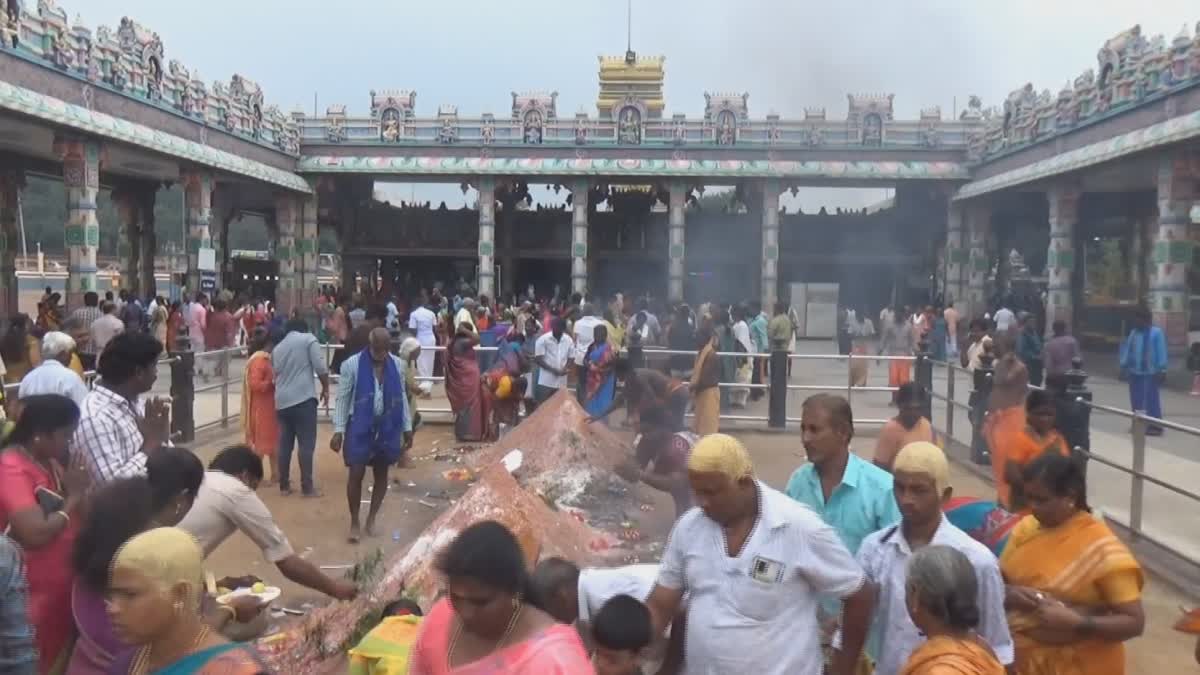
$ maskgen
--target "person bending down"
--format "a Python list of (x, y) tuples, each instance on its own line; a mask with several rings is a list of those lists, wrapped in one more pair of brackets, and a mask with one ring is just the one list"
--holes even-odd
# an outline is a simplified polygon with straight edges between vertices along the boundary
[(289, 580), (340, 600), (353, 599), (358, 589), (350, 582), (328, 577), (313, 564), (296, 554), (270, 512), (255, 492), (264, 477), (263, 459), (243, 444), (222, 450), (211, 462), (191, 508), (178, 526), (195, 537), (207, 557), (236, 530), (241, 530), (260, 548), (263, 554)]
[(596, 615), (593, 627), (593, 634), (595, 646), (592, 656), (592, 662), (597, 675), (642, 675), (643, 653), (652, 640), (652, 624), (649, 610), (642, 602), (631, 596), (622, 594), (613, 597), (604, 604)]

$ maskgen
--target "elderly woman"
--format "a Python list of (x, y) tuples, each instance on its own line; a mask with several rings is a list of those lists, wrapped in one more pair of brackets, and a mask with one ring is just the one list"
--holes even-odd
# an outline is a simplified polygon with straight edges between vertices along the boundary
[(899, 675), (1004, 675), (1005, 671), (988, 644), (974, 632), (980, 620), (980, 611), (977, 602), (978, 581), (972, 563), (962, 552), (948, 546), (929, 545), (913, 553), (908, 565), (906, 584), (906, 606), (913, 623), (928, 640), (912, 652)]
[(446, 597), (435, 604), (423, 622), (422, 630), (412, 653), (410, 675), (488, 675), (494, 673), (513, 675), (575, 675), (593, 672), (579, 635), (573, 627), (559, 623), (544, 611), (532, 590), (526, 557), (516, 537), (503, 525), (494, 521), (482, 521), (467, 527), (451, 542), (438, 559), (437, 568), (446, 577)]
[(456, 440), (464, 442), (477, 442), (491, 440), (490, 434), (491, 406), (492, 397), (484, 393), (481, 370), (475, 348), (479, 343), (479, 336), (471, 323), (461, 322), (446, 349), (446, 365), (445, 390), (452, 411), (455, 417), (454, 429)]
[(200, 612), (203, 553), (191, 534), (175, 527), (159, 527), (136, 535), (121, 547), (113, 561), (108, 583), (107, 608), (117, 635), (135, 649), (117, 661), (110, 673), (170, 675), (254, 675), (267, 672), (267, 668), (250, 647), (239, 643), (231, 643), (214, 631), (202, 620)]
[(1071, 459), (1056, 453), (1046, 453), (1026, 466), (1022, 474), (1024, 496), (1032, 510), (1014, 529), (999, 561), (1007, 586), (1005, 604), (1016, 649), (1015, 675), (1125, 675), (1124, 642), (1141, 635), (1146, 620), (1140, 597), (1144, 581), (1139, 562), (1103, 521), (1092, 515), (1086, 501), (1086, 487), (1081, 467)]

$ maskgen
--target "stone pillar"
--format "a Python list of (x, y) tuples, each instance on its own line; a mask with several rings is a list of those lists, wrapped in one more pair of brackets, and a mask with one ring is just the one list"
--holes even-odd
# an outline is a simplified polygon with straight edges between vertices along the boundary
[[(965, 302), (965, 289), (963, 283), (964, 269), (967, 265), (969, 258), (967, 250), (964, 246), (964, 232), (965, 210), (961, 203), (951, 203), (949, 207), (947, 226), (947, 233), (944, 257), (944, 299), (947, 303), (952, 302), (961, 303)], [(965, 311), (965, 304), (959, 306)]]
[(301, 285), (300, 286), (299, 301), (306, 312), (315, 308), (320, 286), (318, 279), (319, 254), (318, 213), (318, 196), (314, 184), (313, 191), (300, 199), (301, 212), (296, 246), (300, 268)]
[(300, 199), (290, 194), (278, 194), (275, 200), (275, 227), (277, 234), (277, 241), (275, 247), (275, 254), (279, 267), (276, 288), (276, 311), (290, 317), (292, 310), (298, 306), (297, 293), (299, 287), (296, 266), (297, 253), (296, 238), (300, 216)]
[(55, 151), (63, 160), (63, 174), (67, 205), (67, 218), (64, 229), (65, 241), (68, 251), (68, 272), (65, 299), (68, 311), (82, 305), (83, 293), (96, 290), (97, 255), (100, 234), (96, 211), (102, 148), (98, 141), (75, 136), (61, 136), (55, 140)]
[(571, 293), (585, 293), (588, 286), (588, 216), (590, 183), (585, 179), (578, 179), (572, 186), (572, 233), (571, 256)]
[(966, 207), (967, 243), (966, 298), (962, 312), (969, 318), (974, 318), (983, 314), (986, 310), (986, 281), (990, 268), (990, 258), (987, 251), (987, 242), (991, 227), (990, 219), (991, 215), (990, 209), (983, 205), (970, 205)]
[(674, 303), (683, 302), (686, 271), (685, 263), (686, 249), (686, 198), (688, 193), (683, 181), (672, 181), (669, 187), (668, 254), (668, 300)]
[(141, 248), (138, 286), (144, 296), (157, 295), (155, 271), (155, 260), (158, 252), (155, 228), (156, 221), (154, 212), (158, 185), (151, 185), (139, 194), (140, 220), (140, 244)]
[(1160, 161), (1157, 178), (1158, 226), (1153, 243), (1153, 275), (1150, 288), (1150, 307), (1156, 324), (1164, 330), (1169, 347), (1181, 347), (1187, 344), (1189, 298), (1188, 273), (1192, 258), (1191, 224), (1190, 213), (1197, 195), (1197, 178), (1192, 174), (1186, 161), (1177, 157), (1166, 157)]
[(181, 178), (185, 194), (185, 223), (187, 231), (187, 251), (188, 259), (186, 281), (186, 290), (191, 296), (200, 290), (202, 276), (199, 262), (202, 249), (207, 250), (212, 248), (211, 225), (212, 213), (213, 180), (212, 175), (202, 171), (186, 172)]
[(18, 213), (20, 192), (24, 185), (24, 174), (21, 170), (5, 169), (0, 171), (0, 317), (10, 317), (19, 311), (19, 293), (16, 269), (16, 258), (20, 244), (19, 221)]
[(1046, 326), (1047, 335), (1051, 335), (1053, 322), (1061, 320), (1073, 329), (1074, 317), (1073, 305), (1076, 287), (1075, 230), (1078, 219), (1078, 207), (1081, 194), (1077, 187), (1069, 185), (1055, 187), (1048, 191), (1050, 238), (1046, 266), (1047, 279)]
[(154, 292), (153, 267), (155, 248), (152, 242), (148, 247), (144, 239), (148, 236), (154, 240), (154, 207), (157, 184), (151, 182), (129, 181), (112, 190), (112, 198), (120, 218), (117, 249), (120, 265), (120, 285), (138, 297)]
[(491, 176), (483, 176), (479, 178), (478, 193), (479, 227), (478, 254), (477, 293), (483, 295), (494, 296), (495, 290), (494, 256), (495, 252), (495, 178)]
[(762, 243), (761, 300), (763, 311), (772, 313), (774, 304), (778, 296), (779, 220), (779, 200), (782, 189), (780, 182), (775, 179), (766, 179), (763, 184)]

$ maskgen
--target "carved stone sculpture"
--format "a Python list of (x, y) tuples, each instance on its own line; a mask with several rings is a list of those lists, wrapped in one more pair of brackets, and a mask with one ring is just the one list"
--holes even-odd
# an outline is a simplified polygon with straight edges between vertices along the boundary
[(621, 112), (618, 129), (618, 140), (620, 144), (635, 145), (640, 144), (642, 135), (641, 126), (641, 115), (637, 108), (632, 106), (627, 106)]

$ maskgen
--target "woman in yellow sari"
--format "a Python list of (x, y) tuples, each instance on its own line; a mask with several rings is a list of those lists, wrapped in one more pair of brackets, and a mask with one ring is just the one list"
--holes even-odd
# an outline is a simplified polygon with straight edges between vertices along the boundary
[(1112, 531), (1088, 510), (1083, 472), (1078, 464), (1060, 454), (1048, 453), (1031, 462), (1022, 473), (1024, 492), (1034, 515), (1026, 516), (1013, 531), (999, 563), (1007, 585), (1005, 602), (1016, 649), (1014, 675), (1125, 675), (1124, 642), (1143, 633), (1145, 618), (1140, 596), (1144, 580), (1139, 563)]
[(696, 434), (702, 436), (718, 432), (720, 415), (720, 393), (719, 384), (721, 373), (721, 366), (717, 353), (717, 344), (715, 335), (709, 323), (705, 323), (700, 326), (698, 338), (702, 347), (695, 360), (689, 389), (693, 397), (695, 418), (694, 430)]

